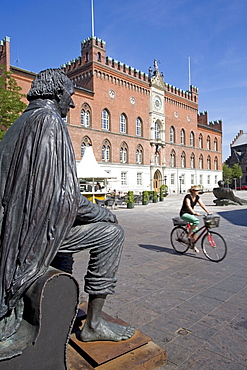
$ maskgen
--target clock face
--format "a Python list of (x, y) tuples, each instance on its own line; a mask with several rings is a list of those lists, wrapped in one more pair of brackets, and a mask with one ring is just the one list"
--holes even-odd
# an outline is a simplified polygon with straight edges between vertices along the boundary
[(153, 102), (154, 100), (154, 107), (159, 110), (160, 110), (162, 106), (162, 102), (159, 96), (157, 95), (155, 96)]

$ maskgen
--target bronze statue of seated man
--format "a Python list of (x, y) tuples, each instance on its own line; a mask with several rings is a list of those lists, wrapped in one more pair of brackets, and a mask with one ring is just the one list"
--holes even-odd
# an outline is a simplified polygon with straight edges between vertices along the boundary
[[(61, 69), (48, 69), (39, 73), (35, 78), (28, 94), (29, 105), (23, 113), (8, 130), (0, 144), (0, 196), (1, 200), (0, 217), (1, 238), (0, 243), (0, 324), (5, 326), (5, 339), (16, 331), (16, 326), (10, 325), (8, 334), (8, 319), (15, 310), (20, 313), (19, 304), (26, 289), (40, 276), (46, 271), (58, 253), (61, 259), (70, 258), (65, 270), (72, 272), (72, 255), (86, 249), (90, 250), (90, 257), (85, 278), (85, 290), (89, 295), (88, 313), (85, 325), (81, 333), (81, 339), (85, 341), (104, 340), (119, 341), (129, 339), (134, 333), (134, 328), (114, 324), (104, 321), (100, 316), (106, 296), (113, 293), (117, 281), (116, 276), (123, 246), (124, 233), (114, 214), (107, 209), (91, 202), (81, 195), (79, 190), (74, 153), (64, 119), (70, 109), (75, 107), (72, 97), (74, 90), (73, 84)], [(0, 341), (4, 339), (0, 335)]]

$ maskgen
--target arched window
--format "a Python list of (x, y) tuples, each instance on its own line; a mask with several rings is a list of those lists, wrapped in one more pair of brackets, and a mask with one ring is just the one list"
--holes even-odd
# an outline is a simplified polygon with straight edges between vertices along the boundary
[(173, 126), (171, 126), (170, 129), (170, 143), (175, 143), (175, 130)]
[(120, 116), (120, 133), (126, 134), (127, 130), (127, 122), (125, 114), (122, 113)]
[(210, 170), (211, 168), (211, 158), (209, 155), (207, 158), (207, 169)]
[(183, 145), (185, 145), (185, 133), (184, 129), (181, 129), (180, 134), (180, 143)]
[(138, 164), (142, 164), (143, 162), (143, 149), (141, 145), (138, 145), (136, 152), (136, 163)]
[(103, 142), (102, 149), (102, 162), (110, 162), (110, 144), (108, 140), (106, 140)]
[(136, 136), (142, 136), (142, 122), (140, 118), (138, 117), (136, 120)]
[(195, 144), (194, 135), (193, 131), (191, 131), (190, 136), (190, 146), (193, 146), (194, 148)]
[(216, 137), (214, 140), (214, 151), (218, 151), (218, 141)]
[(159, 121), (156, 121), (155, 124), (154, 129), (154, 133), (155, 139), (159, 139), (161, 138), (160, 125)]
[(208, 136), (207, 139), (207, 150), (210, 150), (211, 148), (210, 136)]
[(199, 169), (203, 169), (203, 156), (202, 153), (199, 157)]
[(170, 165), (171, 167), (175, 167), (176, 165), (176, 157), (175, 152), (176, 151), (172, 150), (170, 156)]
[(201, 133), (199, 136), (199, 148), (202, 149), (203, 149), (203, 137)]
[(101, 118), (102, 128), (104, 130), (109, 130), (110, 124), (109, 113), (105, 108), (102, 112)]
[(89, 109), (84, 109), (84, 107), (81, 111), (81, 125), (84, 127), (90, 127), (90, 113)]
[(186, 156), (184, 150), (181, 155), (181, 167), (184, 168), (186, 167)]
[(101, 61), (101, 53), (99, 51), (97, 55), (97, 59), (100, 63)]
[(121, 145), (120, 150), (120, 163), (127, 163), (128, 159), (128, 150), (127, 145), (124, 141)]
[(194, 153), (192, 153), (190, 159), (190, 166), (193, 170), (195, 167), (195, 157)]
[(85, 150), (86, 147), (88, 146), (92, 146), (92, 143), (89, 137), (85, 136), (82, 140), (81, 147), (81, 158), (83, 158)]
[(216, 156), (214, 159), (214, 170), (218, 170), (218, 159)]

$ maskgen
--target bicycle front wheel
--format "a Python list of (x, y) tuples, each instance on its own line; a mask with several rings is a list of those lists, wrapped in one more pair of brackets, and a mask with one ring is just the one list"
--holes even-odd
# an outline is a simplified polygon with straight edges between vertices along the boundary
[(227, 252), (227, 246), (225, 241), (223, 237), (219, 234), (215, 232), (209, 231), (208, 232), (208, 233), (203, 236), (202, 242), (201, 244), (203, 252), (208, 259), (214, 262), (218, 262), (222, 261), (225, 257)]
[(172, 246), (176, 252), (181, 253), (181, 254), (186, 252), (187, 251), (189, 247), (188, 243), (188, 239), (187, 235), (188, 233), (186, 229), (180, 226), (176, 226), (172, 231), (170, 237), (170, 239)]

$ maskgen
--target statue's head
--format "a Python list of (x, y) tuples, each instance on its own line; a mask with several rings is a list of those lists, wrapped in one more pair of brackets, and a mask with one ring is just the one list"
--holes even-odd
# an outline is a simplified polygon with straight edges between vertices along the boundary
[(224, 186), (224, 182), (225, 181), (222, 180), (218, 181), (218, 183), (219, 187), (223, 188)]
[(70, 108), (74, 108), (75, 106), (73, 101), (71, 97), (74, 93), (74, 87), (72, 81), (68, 78), (63, 70), (59, 69), (48, 69), (38, 73), (32, 83), (31, 88), (27, 95), (27, 100), (31, 101), (35, 99), (51, 99), (57, 101), (57, 106), (59, 110), (62, 117), (66, 117), (67, 114)]

